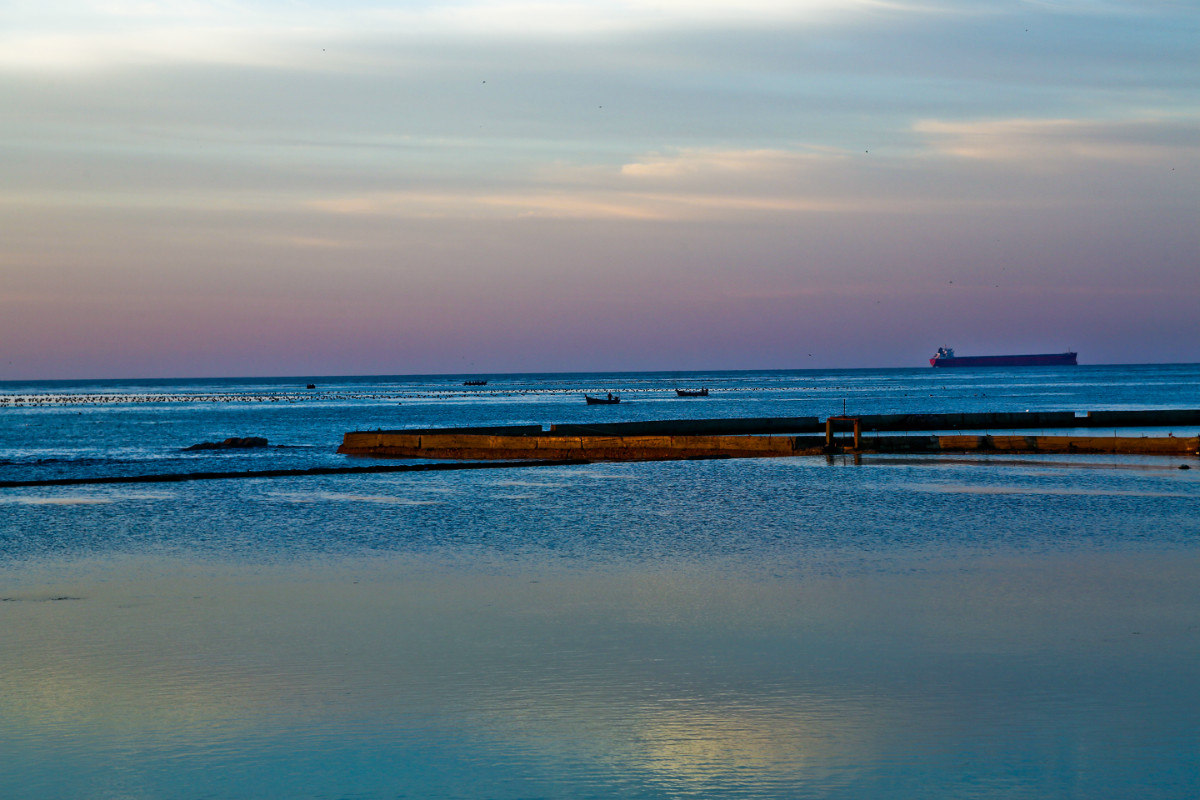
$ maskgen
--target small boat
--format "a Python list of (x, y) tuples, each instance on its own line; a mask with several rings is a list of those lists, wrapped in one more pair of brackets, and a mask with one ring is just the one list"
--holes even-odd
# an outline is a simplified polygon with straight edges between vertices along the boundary
[(608, 393), (607, 397), (594, 397), (585, 394), (585, 400), (587, 405), (601, 405), (616, 404), (620, 403), (620, 398), (610, 393)]
[(315, 389), (317, 385), (310, 383), (306, 385), (307, 390), (308, 389)]
[(481, 380), (468, 380), (463, 382), (463, 386), (485, 386), (489, 382), (485, 379)]
[(709, 395), (708, 389), (706, 387), (698, 390), (685, 390), (676, 388), (676, 393), (678, 397), (708, 397)]

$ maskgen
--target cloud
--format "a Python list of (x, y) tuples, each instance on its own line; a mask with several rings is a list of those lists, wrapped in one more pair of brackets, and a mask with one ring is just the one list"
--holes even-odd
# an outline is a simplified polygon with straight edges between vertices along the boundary
[(673, 154), (649, 154), (621, 167), (621, 175), (634, 178), (675, 179), (708, 176), (738, 176), (778, 174), (779, 170), (792, 171), (816, 160), (846, 155), (828, 148), (810, 153), (773, 149), (736, 150), (732, 149), (704, 149), (694, 148), (682, 150)]
[[(467, 0), (463, 2), (419, 2), (400, 5), (356, 2), (337, 5), (209, 2), (160, 2), (53, 0), (0, 10), (0, 70), (74, 70), (135, 64), (193, 62), (331, 70), (377, 65), (373, 44), (385, 41), (419, 42), (431, 38), (477, 43), (501, 40), (588, 39), (645, 32), (674, 33), (690, 30), (768, 29), (782, 25), (821, 25), (867, 9), (923, 10), (923, 4), (874, 0), (664, 0), (648, 3), (631, 0)], [(312, 62), (316, 53), (323, 53), (319, 66)]]
[(285, 37), (273, 32), (231, 28), (162, 27), (97, 33), (75, 32), (0, 35), (0, 69), (68, 72), (120, 66), (145, 66), (164, 63), (195, 63), (281, 67), (295, 64), (299, 61), (297, 37)]
[(676, 217), (669, 209), (669, 203), (657, 202), (652, 198), (606, 191), (590, 191), (581, 188), (551, 192), (542, 190), (521, 190), (499, 193), (464, 190), (456, 193), (382, 192), (313, 199), (310, 208), (337, 215), (368, 216), (388, 216), (431, 219), (512, 218), (602, 219), (617, 220), (661, 220)]
[(1011, 162), (1025, 162), (1042, 169), (1067, 162), (1088, 161), (1138, 162), (1160, 161), (1183, 155), (1194, 157), (1200, 153), (1200, 120), (1187, 118), (1169, 119), (1138, 119), (1119, 121), (1076, 119), (1023, 119), (1019, 118), (968, 122), (922, 121), (913, 126), (915, 132), (924, 136), (935, 152), (959, 158)]
[(863, 198), (806, 188), (806, 175), (820, 175), (844, 162), (846, 155), (833, 151), (692, 149), (670, 154), (657, 153), (635, 158), (620, 166), (555, 164), (516, 179), (510, 189), (502, 191), (466, 186), (455, 190), (375, 192), (331, 196), (311, 199), (309, 208), (338, 215), (423, 217), (427, 218), (482, 217), (590, 219), (649, 221), (712, 219), (730, 215), (853, 211), (865, 208)]
[[(654, 3), (604, 0), (586, 0), (543, 2), (478, 2), (436, 6), (418, 16), (423, 22), (438, 28), (525, 36), (575, 34), (589, 35), (640, 30), (704, 26), (752, 26), (789, 21), (817, 20), (848, 8), (879, 5), (865, 0), (854, 0), (848, 3), (835, 0), (697, 0), (660, 0)], [(412, 12), (402, 12), (412, 22)]]

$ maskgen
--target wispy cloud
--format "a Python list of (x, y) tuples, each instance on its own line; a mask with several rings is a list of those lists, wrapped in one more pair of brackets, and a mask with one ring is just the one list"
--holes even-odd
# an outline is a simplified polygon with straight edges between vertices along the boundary
[(191, 63), (282, 67), (298, 64), (299, 39), (313, 37), (296, 34), (285, 36), (273, 31), (259, 31), (241, 28), (212, 28), (179, 26), (96, 32), (0, 33), (0, 69), (16, 70), (69, 71), (92, 70), (111, 67), (147, 66), (174, 63)]
[(936, 0), (660, 0), (650, 3), (628, 0), (465, 0), (454, 2), (422, 1), (386, 4), (356, 0), (338, 4), (268, 2), (248, 3), (235, 0), (50, 0), (0, 6), (0, 70), (75, 70), (155, 64), (200, 63), (333, 71), (378, 67), (395, 53), (381, 57), (381, 45), (404, 43), (427, 46), (431, 41), (464, 45), (519, 41), (561, 45), (565, 40), (596, 42), (641, 35), (675, 37), (690, 32), (772, 31), (877, 22), (881, 14), (959, 17), (995, 13), (988, 1), (967, 5)]
[(1066, 161), (1084, 160), (1126, 162), (1164, 160), (1182, 155), (1200, 156), (1200, 118), (1144, 119), (1112, 121), (1080, 119), (1012, 119), (960, 122), (925, 120), (914, 125), (914, 130), (925, 137), (936, 152), (961, 158), (1029, 163), (1040, 169), (1061, 166)]
[(654, 3), (602, 0), (480, 0), (447, 3), (421, 2), (392, 5), (351, 2), (337, 5), (218, 2), (90, 2), (86, 0), (52, 0), (48, 3), (11, 5), (0, 10), (0, 69), (71, 70), (155, 63), (210, 63), (314, 69), (313, 57), (320, 46), (355, 41), (355, 45), (326, 49), (319, 68), (328, 70), (377, 64), (371, 45), (385, 39), (414, 42), (422, 38), (469, 41), (605, 36), (643, 31), (675, 31), (691, 28), (757, 27), (793, 23), (814, 23), (858, 9), (885, 5), (874, 0), (662, 0)]
[(313, 199), (309, 204), (312, 209), (332, 214), (358, 216), (389, 216), (418, 219), (521, 218), (530, 217), (569, 219), (648, 220), (664, 220), (678, 217), (679, 213), (672, 213), (669, 203), (635, 195), (604, 191), (562, 191), (528, 190), (494, 193), (463, 191), (457, 193), (383, 192)]
[(689, 179), (710, 176), (752, 176), (777, 175), (781, 169), (790, 172), (804, 165), (823, 159), (845, 157), (845, 153), (828, 148), (813, 148), (812, 152), (801, 152), (776, 149), (732, 150), (691, 148), (672, 154), (651, 154), (621, 166), (621, 175), (639, 179)]
[(848, 155), (837, 151), (733, 150), (690, 149), (673, 154), (648, 154), (617, 167), (556, 165), (535, 172), (503, 193), (466, 186), (454, 191), (413, 191), (360, 193), (313, 199), (309, 207), (333, 214), (427, 218), (520, 217), (661, 221), (699, 220), (762, 214), (891, 212), (914, 209), (887, 199), (878, 189), (867, 191), (860, 175), (839, 191), (829, 192), (830, 172), (843, 167)]

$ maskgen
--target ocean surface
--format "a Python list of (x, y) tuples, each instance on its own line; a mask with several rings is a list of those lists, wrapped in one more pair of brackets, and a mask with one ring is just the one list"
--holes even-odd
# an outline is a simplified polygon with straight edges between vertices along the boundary
[[(1200, 796), (1200, 460), (1150, 457), (871, 456), (547, 466), (461, 471), (0, 488), (0, 798), (927, 798), (1192, 798)], [(0, 482), (364, 465), (334, 452), (347, 430), (853, 413), (1200, 408), (1200, 364), (1021, 369), (785, 371), (0, 382)], [(184, 451), (189, 445), (232, 437), (265, 436), (266, 449)], [(620, 406), (585, 406), (583, 393), (621, 395)], [(677, 398), (673, 389), (704, 387), (709, 398)], [(1194, 429), (1146, 429), (1143, 435), (1197, 435)]]

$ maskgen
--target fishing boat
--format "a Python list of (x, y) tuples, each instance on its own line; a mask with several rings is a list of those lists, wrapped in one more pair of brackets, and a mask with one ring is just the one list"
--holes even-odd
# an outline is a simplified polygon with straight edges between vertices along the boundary
[(585, 400), (587, 405), (603, 405), (616, 404), (620, 403), (620, 398), (610, 393), (605, 397), (595, 397), (584, 394)]
[(706, 387), (698, 390), (687, 390), (676, 388), (675, 390), (678, 397), (708, 397), (709, 395), (708, 389)]
[(1002, 367), (1025, 366), (1062, 366), (1077, 365), (1077, 353), (1068, 351), (1064, 353), (985, 356), (956, 356), (953, 348), (939, 347), (937, 353), (929, 360), (932, 367)]

